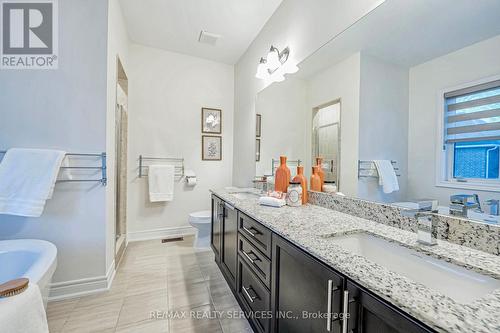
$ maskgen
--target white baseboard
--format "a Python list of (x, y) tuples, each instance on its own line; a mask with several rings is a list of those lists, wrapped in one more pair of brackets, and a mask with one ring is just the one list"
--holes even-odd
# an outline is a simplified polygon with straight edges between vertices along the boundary
[(115, 267), (115, 262), (113, 261), (107, 271), (105, 276), (100, 276), (76, 280), (66, 281), (54, 283), (50, 284), (49, 302), (91, 295), (109, 290), (112, 284), (116, 272)]
[(179, 227), (175, 227), (155, 229), (145, 230), (141, 231), (127, 232), (127, 241), (131, 242), (138, 241), (158, 239), (186, 236), (195, 234), (195, 228), (188, 226), (183, 226)]

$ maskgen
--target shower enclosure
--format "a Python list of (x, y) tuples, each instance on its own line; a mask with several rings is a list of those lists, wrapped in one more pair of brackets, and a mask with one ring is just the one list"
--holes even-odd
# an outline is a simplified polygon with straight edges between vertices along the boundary
[(116, 239), (115, 248), (115, 262), (118, 262), (124, 251), (126, 244), (127, 222), (126, 224), (127, 188), (127, 158), (128, 102), (128, 79), (121, 62), (117, 57), (117, 73), (116, 96), (115, 123), (115, 189), (115, 235)]

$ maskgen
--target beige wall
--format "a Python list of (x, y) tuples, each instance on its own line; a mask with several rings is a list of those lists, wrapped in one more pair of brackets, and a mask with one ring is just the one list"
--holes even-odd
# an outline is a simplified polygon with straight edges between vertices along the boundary
[(410, 69), (410, 83), (409, 94), (410, 98), (409, 117), (408, 184), (410, 197), (428, 197), (437, 198), (441, 204), (448, 205), (450, 194), (463, 193), (479, 193), (482, 201), (493, 198), (500, 199), (499, 192), (491, 192), (453, 188), (436, 187), (436, 154), (438, 135), (438, 121), (441, 114), (439, 103), (440, 94), (445, 90), (489, 77), (500, 74), (500, 62), (498, 56), (500, 52), (500, 35), (419, 65)]
[(267, 54), (270, 46), (274, 45), (281, 49), (289, 45), (291, 52), (290, 61), (299, 63), (325, 43), (383, 2), (379, 0), (361, 0), (357, 1), (343, 0), (336, 1), (324, 0), (311, 1), (295, 0), (284, 0), (237, 63), (235, 67), (235, 119), (234, 126), (236, 135), (235, 140), (233, 184), (241, 186), (251, 185), (251, 181), (255, 174), (255, 159), (254, 155), (255, 137), (255, 95), (266, 86), (262, 80), (254, 78), (259, 59)]
[[(130, 240), (189, 231), (188, 216), (190, 212), (210, 209), (209, 188), (219, 188), (231, 185), (233, 157), (233, 66), (180, 54), (132, 44), (130, 48), (129, 59), (129, 135), (128, 234)], [(176, 183), (175, 188), (174, 201), (167, 203), (149, 203), (147, 178), (138, 178), (138, 158), (140, 154), (152, 157), (183, 157), (185, 161), (185, 168), (194, 171), (198, 178), (198, 184), (193, 188), (185, 187), (185, 182)], [(223, 144), (222, 161), (201, 161), (201, 110), (203, 106), (222, 109), (222, 119)]]
[[(107, 1), (93, 0), (84, 1), (74, 0), (59, 1), (59, 68), (55, 70), (7, 70), (0, 72), (0, 150), (15, 147), (51, 148), (80, 153), (100, 153), (106, 150), (106, 93)], [(59, 294), (68, 291), (62, 286), (94, 281), (83, 288), (106, 287), (106, 188), (96, 183), (57, 183), (52, 200), (48, 200), (43, 215), (39, 218), (30, 218), (0, 215), (0, 239), (34, 238), (48, 240), (58, 247), (58, 265), (53, 281)], [(82, 22), (87, 22), (90, 16), (93, 22), (82, 28)]]

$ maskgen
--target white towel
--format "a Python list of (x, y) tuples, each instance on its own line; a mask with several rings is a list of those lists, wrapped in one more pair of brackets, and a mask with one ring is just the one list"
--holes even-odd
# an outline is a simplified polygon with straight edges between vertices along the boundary
[(264, 196), (259, 198), (259, 204), (261, 205), (275, 207), (281, 207), (286, 205), (286, 203), (285, 199), (280, 199), (272, 197), (266, 196)]
[(151, 165), (148, 172), (149, 192), (149, 197), (151, 202), (172, 201), (174, 196), (174, 174), (175, 170), (173, 165)]
[(8, 150), (0, 164), (0, 214), (5, 214), (34, 217), (38, 217), (42, 214), (46, 201), (51, 198), (60, 167), (65, 155), (64, 151), (36, 149), (29, 149), (16, 148)]
[(373, 160), (376, 167), (377, 171), (379, 175), (379, 183), (383, 188), (383, 193), (391, 193), (399, 190), (399, 186), (397, 177), (393, 166), (390, 160)]
[(41, 294), (38, 286), (34, 283), (30, 283), (27, 290), (17, 295), (5, 298), (0, 298), (0, 332), (19, 333), (24, 333), (28, 332), (37, 333), (49, 333), (47, 322), (46, 315), (42, 300)]

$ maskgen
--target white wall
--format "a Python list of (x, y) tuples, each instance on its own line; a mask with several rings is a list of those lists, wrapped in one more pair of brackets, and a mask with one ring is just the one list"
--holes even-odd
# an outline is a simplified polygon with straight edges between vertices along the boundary
[[(231, 185), (233, 154), (233, 121), (234, 91), (233, 66), (223, 64), (185, 55), (132, 44), (129, 50), (129, 142), (128, 229), (129, 239), (135, 239), (151, 236), (165, 235), (188, 226), (187, 218), (190, 212), (209, 209), (210, 203), (209, 189)], [(138, 158), (140, 154), (152, 157), (184, 157), (186, 169), (191, 169), (197, 174), (198, 182), (195, 188), (186, 188), (183, 182), (176, 184), (174, 201), (167, 203), (149, 203), (148, 198), (147, 178), (138, 178)], [(203, 106), (222, 109), (223, 152), (221, 161), (201, 161), (201, 110)], [(253, 140), (250, 153), (254, 151)]]
[(389, 63), (362, 52), (361, 59), (359, 129), (359, 160), (387, 159), (396, 161), (399, 175), (398, 179), (400, 190), (389, 194), (384, 194), (378, 183), (378, 178), (360, 178), (358, 185), (358, 197), (378, 202), (391, 202), (404, 200), (406, 196), (407, 182), (408, 126), (408, 96), (409, 74), (408, 69)]
[[(340, 113), (341, 122), (340, 156), (341, 154), (340, 169), (340, 191), (347, 195), (353, 196), (357, 196), (357, 163), (358, 159), (360, 88), (360, 54), (357, 53), (347, 59), (308, 79), (308, 94), (310, 115), (306, 119), (306, 127), (307, 131), (306, 138), (306, 145), (309, 152), (311, 152), (312, 112), (313, 108), (332, 101), (339, 99), (341, 100)], [(312, 160), (308, 159), (306, 165), (308, 172), (311, 168), (311, 161)]]
[[(272, 158), (279, 159), (279, 156), (283, 155), (287, 156), (289, 160), (295, 160), (300, 159), (304, 161), (310, 158), (310, 153), (306, 148), (305, 118), (312, 114), (307, 107), (307, 97), (306, 84), (303, 80), (292, 78), (279, 83), (273, 84), (262, 91), (257, 95), (256, 108), (256, 112), (262, 115), (261, 126), (261, 155), (260, 162), (256, 162), (256, 175), (272, 174), (271, 165)], [(296, 170), (291, 170), (292, 175), (296, 174)]]
[(439, 93), (448, 88), (500, 74), (500, 63), (498, 55), (500, 54), (500, 36), (481, 42), (417, 66), (410, 69), (410, 85), (409, 92), (410, 98), (409, 119), (408, 185), (410, 197), (430, 197), (437, 198), (441, 204), (448, 204), (450, 194), (459, 193), (479, 193), (482, 200), (500, 197), (499, 193), (466, 190), (451, 188), (436, 187), (436, 144), (438, 127), (437, 123), (441, 113), (438, 103)]
[(288, 45), (291, 50), (291, 61), (298, 63), (303, 60), (326, 42), (384, 1), (378, 0), (362, 0), (358, 1), (340, 0), (336, 1), (324, 0), (311, 1), (295, 0), (284, 0), (236, 65), (235, 70), (235, 118), (234, 127), (237, 134), (234, 141), (234, 167), (233, 184), (243, 186), (250, 185), (255, 173), (255, 158), (254, 154), (255, 136), (255, 95), (266, 86), (264, 82), (254, 77), (260, 57), (267, 55), (270, 45), (274, 45), (281, 49)]
[[(98, 0), (67, 0), (59, 2), (59, 70), (6, 70), (0, 72), (0, 149), (15, 147), (55, 148), (73, 152), (99, 153), (106, 150), (106, 92), (107, 2)], [(53, 198), (49, 200), (41, 218), (28, 218), (0, 215), (0, 239), (37, 238), (53, 242), (58, 247), (58, 267), (53, 278), (58, 287), (62, 282), (90, 278), (105, 279), (106, 269), (106, 205), (105, 188), (96, 183), (58, 183)]]
[(108, 38), (107, 61), (107, 101), (106, 124), (106, 146), (108, 161), (108, 185), (106, 189), (106, 266), (108, 271), (113, 269), (115, 250), (115, 218), (116, 214), (115, 209), (116, 184), (115, 179), (116, 175), (115, 154), (115, 114), (117, 99), (117, 92), (116, 88), (117, 80), (117, 58), (118, 56), (126, 72), (128, 68), (128, 52), (129, 40), (119, 1), (117, 0), (108, 0)]

